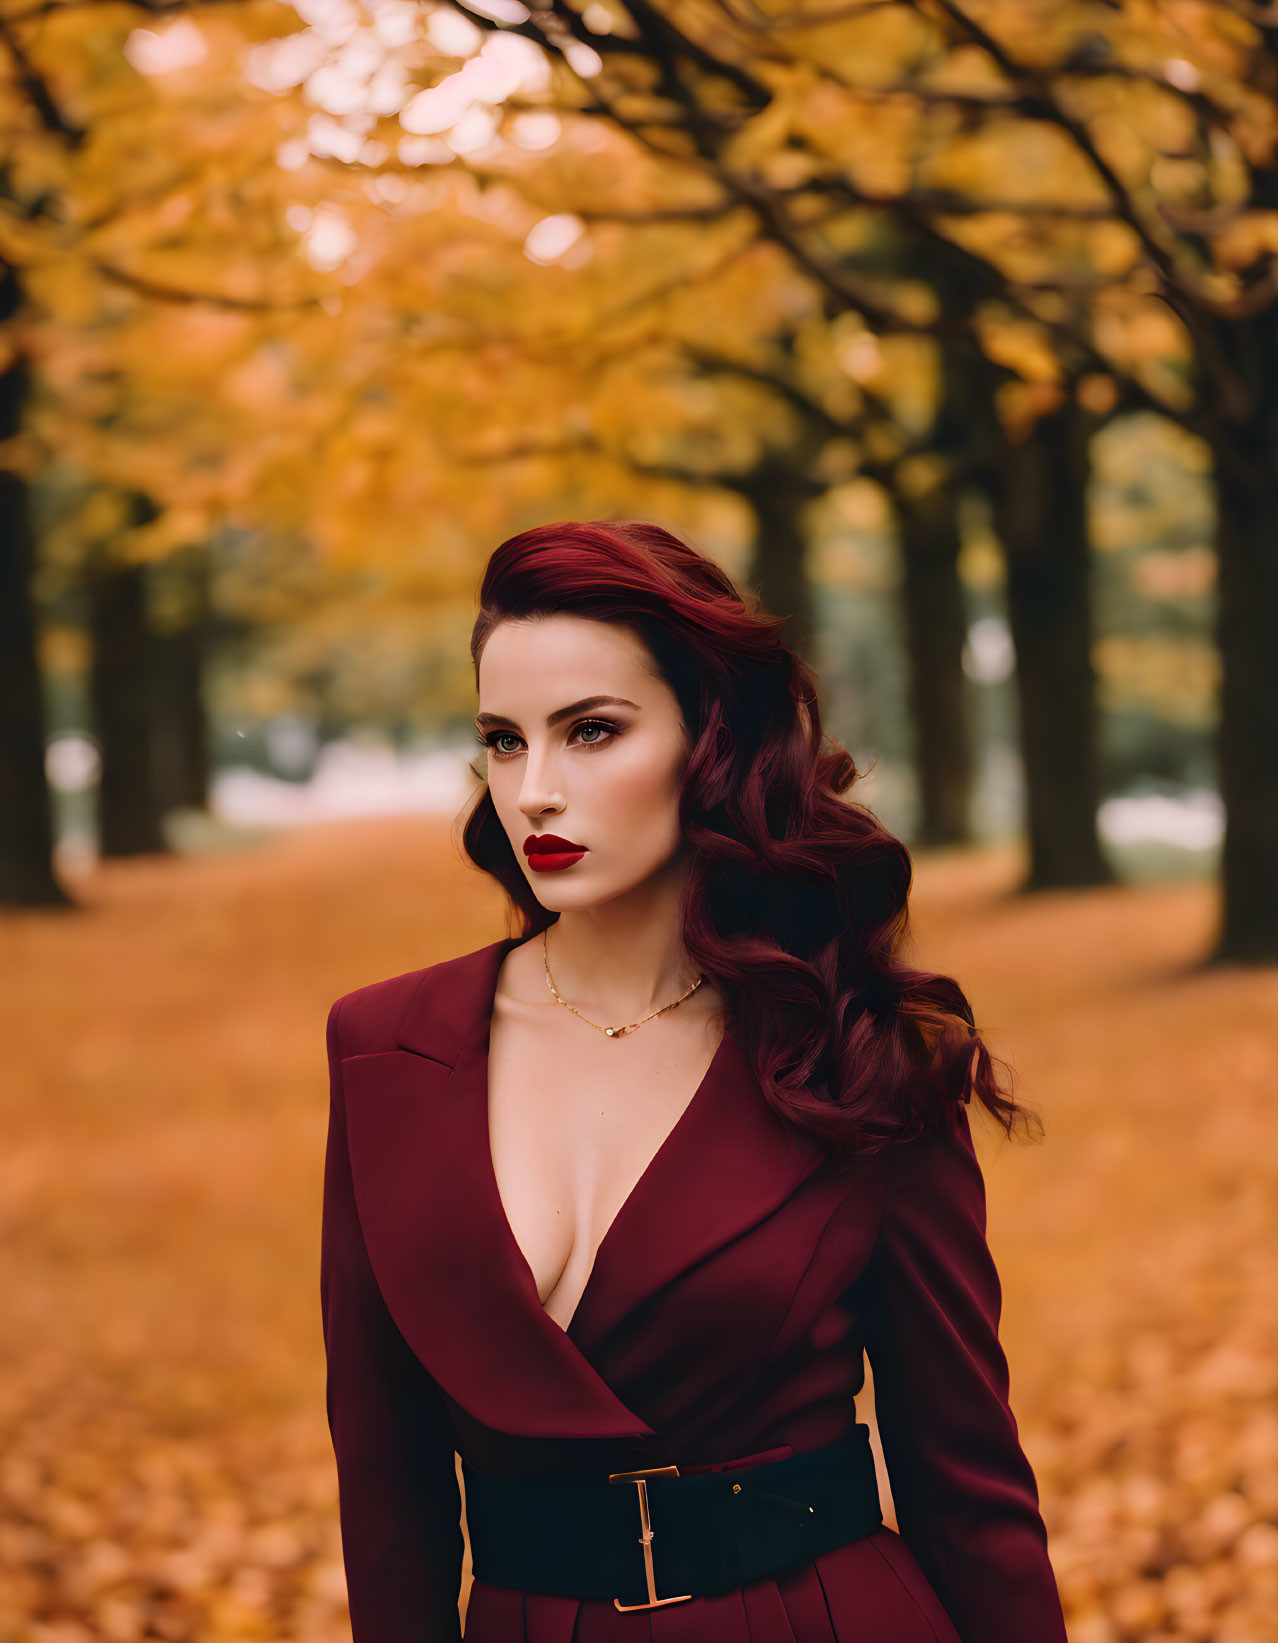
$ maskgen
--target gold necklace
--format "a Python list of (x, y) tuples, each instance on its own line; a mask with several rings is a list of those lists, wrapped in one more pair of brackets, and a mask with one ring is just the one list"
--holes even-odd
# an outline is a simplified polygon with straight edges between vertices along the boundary
[(557, 1001), (607, 1036), (618, 1037), (633, 1031), (639, 1026), (681, 1003), (702, 983), (705, 975), (699, 975), (686, 993), (672, 1003), (635, 1022), (625, 1025), (603, 1027), (592, 1021), (560, 996), (553, 982), (549, 968), (547, 942), (549, 925), (543, 932), (543, 955), (547, 984)]

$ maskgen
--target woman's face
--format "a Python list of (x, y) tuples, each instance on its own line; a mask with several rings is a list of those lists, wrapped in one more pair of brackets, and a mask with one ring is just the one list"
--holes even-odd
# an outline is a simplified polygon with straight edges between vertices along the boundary
[[(565, 614), (544, 617), (503, 620), (490, 634), (480, 657), (478, 729), (487, 742), (488, 782), (495, 809), (535, 895), (545, 908), (557, 911), (595, 906), (632, 891), (671, 863), (683, 843), (677, 804), (689, 747), (675, 692), (657, 673), (645, 644), (631, 629)], [(571, 843), (583, 852), (526, 851), (538, 839)]]

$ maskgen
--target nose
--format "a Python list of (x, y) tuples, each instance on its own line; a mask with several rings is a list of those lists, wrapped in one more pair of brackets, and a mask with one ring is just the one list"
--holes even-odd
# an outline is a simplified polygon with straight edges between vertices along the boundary
[(549, 766), (551, 762), (547, 755), (536, 756), (530, 748), (524, 761), (523, 776), (520, 789), (519, 804), (522, 813), (531, 818), (548, 812), (557, 812), (563, 809), (564, 801), (562, 793), (554, 783), (554, 773)]

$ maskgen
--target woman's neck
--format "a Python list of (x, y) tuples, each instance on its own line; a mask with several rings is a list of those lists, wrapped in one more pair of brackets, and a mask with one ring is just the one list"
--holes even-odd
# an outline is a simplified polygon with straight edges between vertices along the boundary
[(596, 1011), (602, 1020), (631, 1021), (674, 1002), (692, 986), (700, 972), (687, 953), (679, 927), (677, 898), (672, 906), (663, 899), (640, 909), (626, 909), (612, 903), (605, 907), (564, 912), (545, 934), (545, 950), (556, 990), (579, 1008)]

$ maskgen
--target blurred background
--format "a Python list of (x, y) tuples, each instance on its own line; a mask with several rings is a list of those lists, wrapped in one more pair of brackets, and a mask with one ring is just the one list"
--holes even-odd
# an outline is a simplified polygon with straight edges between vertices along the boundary
[(327, 1091), (322, 1025), (333, 997), (504, 935), (502, 899), (449, 843), (475, 785), (469, 633), (484, 559), (510, 533), (560, 518), (649, 518), (692, 539), (788, 623), (821, 680), (824, 721), (867, 773), (852, 791), (911, 847), (918, 960), (957, 977), (1047, 1132), (1040, 1146), (979, 1132), (1020, 1433), (1036, 1471), (1073, 1643), (1273, 1643), (1278, 1615), (1278, 17), (1258, 0), (481, 0), (0, 0), (0, 1251), (0, 1639), (5, 1643), (349, 1638), (323, 1386), (317, 1247)]

